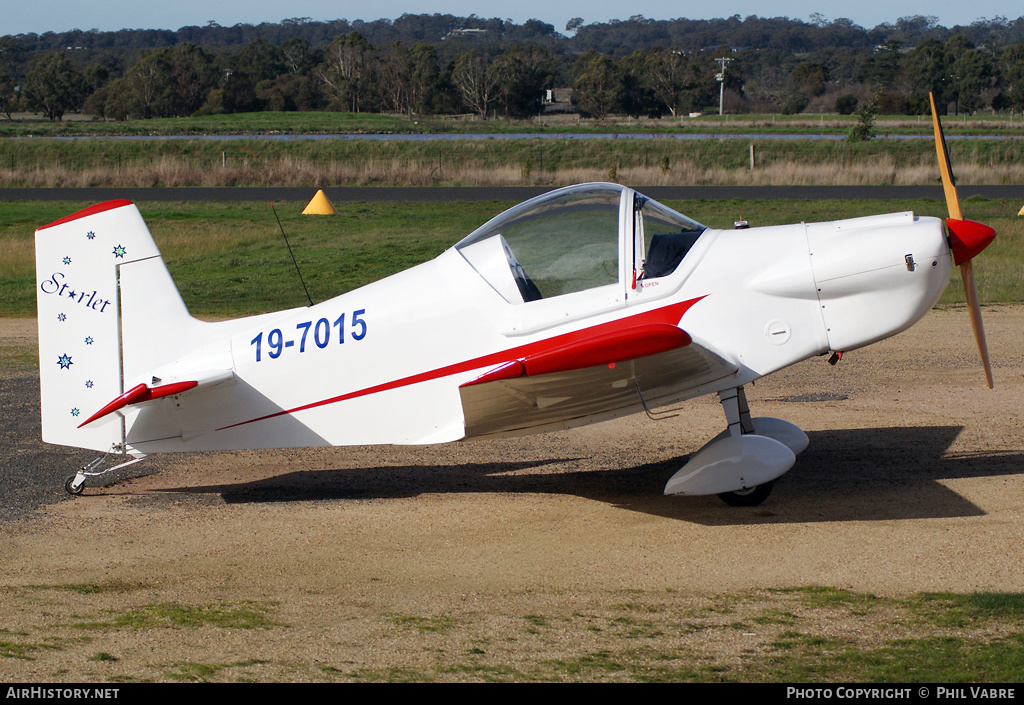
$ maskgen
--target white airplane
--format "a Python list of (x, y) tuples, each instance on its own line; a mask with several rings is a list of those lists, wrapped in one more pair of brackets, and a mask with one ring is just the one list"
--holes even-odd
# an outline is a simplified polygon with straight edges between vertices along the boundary
[(622, 185), (595, 183), (562, 188), (527, 201), (495, 217), (436, 259), (316, 305), (222, 322), (203, 322), (190, 316), (139, 212), (129, 201), (110, 201), (41, 227), (36, 234), (43, 441), (117, 454), (120, 464), (99, 471), (104, 455), (66, 480), (67, 492), (81, 494), (86, 479), (161, 452), (368, 444), (427, 444), (565, 429), (714, 393), (721, 399), (728, 426), (667, 481), (665, 494), (720, 495), (730, 504), (758, 505), (809, 442), (802, 430), (784, 420), (750, 417), (743, 385), (809, 357), (855, 350), (905, 330), (931, 309), (948, 283), (952, 260), (962, 267), (981, 358), (992, 385), (970, 260), (994, 238), (994, 230), (961, 216), (938, 119), (933, 117), (937, 150), (951, 216), (947, 221), (906, 212), (827, 222), (726, 230), (712, 230)]

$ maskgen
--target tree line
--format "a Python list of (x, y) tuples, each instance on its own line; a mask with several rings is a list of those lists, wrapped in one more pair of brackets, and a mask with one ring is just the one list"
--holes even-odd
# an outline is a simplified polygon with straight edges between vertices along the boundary
[[(112, 120), (242, 112), (328, 110), (414, 114), (472, 113), (484, 117), (526, 118), (543, 111), (545, 90), (572, 87), (574, 108), (585, 115), (678, 116), (717, 103), (720, 72), (729, 112), (850, 112), (865, 103), (886, 114), (927, 113), (927, 94), (934, 91), (943, 107), (958, 113), (982, 110), (1024, 110), (1024, 19), (980, 21), (958, 33), (941, 27), (934, 18), (913, 17), (867, 31), (847, 21), (812, 16), (810, 23), (778, 18), (654, 21), (638, 16), (627, 21), (585, 25), (579, 17), (569, 23), (566, 37), (536, 19), (519, 26), (508, 21), (433, 15), (405, 15), (399, 20), (330, 25), (347, 30), (327, 39), (324, 24), (295, 19), (276, 25), (188, 28), (172, 32), (155, 30), (0, 37), (0, 112), (35, 111), (55, 120), (78, 110)], [(137, 45), (140, 35), (162, 45), (147, 49)], [(53, 48), (58, 39), (79, 42)]]
[(325, 110), (433, 114), (471, 112), (515, 118), (529, 117), (540, 112), (545, 89), (553, 86), (552, 55), (537, 45), (515, 45), (496, 53), (472, 49), (458, 54), (443, 67), (434, 46), (421, 42), (408, 46), (399, 42), (379, 50), (354, 30), (320, 49), (301, 39), (291, 39), (278, 46), (257, 38), (236, 53), (212, 53), (191, 42), (145, 52), (119, 75), (101, 63), (80, 68), (66, 50), (43, 54), (28, 70), (23, 83), (16, 85), (10, 74), (0, 84), (4, 112), (20, 109), (39, 112), (56, 121), (66, 113), (82, 111), (108, 119), (148, 118), (263, 111), (298, 111)]

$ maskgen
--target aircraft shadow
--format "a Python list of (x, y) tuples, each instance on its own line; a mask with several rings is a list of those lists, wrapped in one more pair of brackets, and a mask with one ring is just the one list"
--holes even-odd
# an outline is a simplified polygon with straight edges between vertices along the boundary
[(983, 510), (941, 484), (941, 480), (1019, 474), (1024, 470), (1024, 452), (963, 454), (947, 453), (962, 427), (910, 427), (809, 432), (810, 447), (800, 455), (793, 469), (777, 481), (772, 495), (758, 508), (729, 508), (716, 497), (666, 497), (662, 494), (665, 481), (688, 460), (686, 456), (615, 470), (564, 470), (565, 466), (586, 466), (588, 457), (565, 457), (517, 462), (384, 466), (286, 473), (255, 482), (167, 490), (191, 493), (217, 493), (228, 503), (392, 499), (428, 494), (480, 492), (567, 494), (603, 502), (626, 510), (707, 525), (881, 520), (976, 516), (984, 514)]
[(561, 463), (578, 463), (587, 458), (555, 458), (534, 461), (489, 463), (465, 463), (457, 465), (385, 465), (370, 467), (290, 472), (253, 482), (227, 485), (212, 485), (199, 487), (167, 488), (166, 492), (205, 493), (220, 494), (226, 503), (309, 501), (314, 500), (370, 500), (407, 498), (421, 495), (478, 492), (546, 492), (554, 488), (523, 489), (517, 481), (524, 478), (508, 474)]

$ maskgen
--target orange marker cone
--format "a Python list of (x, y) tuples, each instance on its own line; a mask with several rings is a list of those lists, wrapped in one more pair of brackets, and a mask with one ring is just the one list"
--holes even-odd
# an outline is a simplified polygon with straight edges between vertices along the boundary
[(336, 215), (337, 211), (325, 194), (321, 188), (302, 212), (302, 214), (325, 215)]

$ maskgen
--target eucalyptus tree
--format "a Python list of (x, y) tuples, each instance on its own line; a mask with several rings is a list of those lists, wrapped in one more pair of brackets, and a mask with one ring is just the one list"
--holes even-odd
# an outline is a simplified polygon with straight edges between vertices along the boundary
[(777, 55), (769, 53), (760, 57), (759, 61), (751, 61), (746, 67), (743, 74), (746, 80), (744, 90), (757, 105), (758, 110), (773, 111), (780, 108), (786, 98), (789, 73)]
[(261, 37), (248, 42), (237, 54), (222, 58), (219, 72), (220, 98), (220, 109), (230, 113), (259, 111), (267, 108), (268, 98), (266, 94), (277, 78), (287, 73), (287, 69), (283, 53), (280, 49)]
[(699, 88), (700, 82), (697, 68), (689, 58), (677, 49), (664, 50), (654, 49), (648, 52), (646, 64), (648, 82), (657, 101), (675, 118), (682, 112), (689, 112), (696, 106), (702, 105), (703, 100), (696, 100), (695, 90)]
[(949, 73), (950, 93), (948, 97), (954, 102), (956, 113), (965, 112), (972, 112), (984, 105), (981, 95), (982, 90), (991, 86), (993, 82), (993, 66), (988, 56), (980, 51), (963, 35), (956, 35), (947, 41), (945, 47), (949, 62)]
[(381, 54), (379, 71), (380, 79), (378, 83), (380, 93), (382, 109), (398, 113), (406, 113), (411, 111), (411, 88), (412, 82), (410, 52), (399, 40), (390, 46)]
[(897, 86), (909, 94), (912, 112), (919, 114), (927, 112), (929, 104), (928, 94), (933, 93), (935, 97), (936, 107), (940, 114), (945, 114), (952, 93), (950, 84), (947, 80), (949, 73), (949, 63), (947, 53), (941, 42), (934, 39), (926, 39), (920, 43), (910, 52), (902, 57), (900, 75)]
[(354, 31), (337, 37), (324, 52), (323, 60), (315, 73), (325, 86), (332, 98), (332, 102), (342, 109), (354, 112), (363, 112), (372, 108), (371, 98), (376, 72), (376, 51), (359, 32)]
[(125, 75), (115, 88), (119, 92), (124, 92), (130, 114), (136, 117), (147, 119), (157, 116), (161, 111), (161, 105), (164, 101), (164, 94), (167, 89), (166, 74), (162, 66), (158, 53), (154, 51), (143, 56), (129, 68)]
[(400, 41), (395, 42), (382, 53), (380, 59), (378, 85), (382, 108), (399, 113), (418, 113), (433, 112), (435, 107), (443, 103), (443, 87), (436, 49), (420, 41), (409, 47)]
[(257, 38), (251, 41), (236, 54), (232, 58), (230, 62), (232, 70), (247, 74), (254, 83), (275, 78), (288, 70), (284, 54), (281, 49), (261, 38)]
[(618, 67), (611, 57), (599, 53), (594, 50), (590, 50), (578, 58), (574, 65), (573, 74), (573, 99), (581, 113), (601, 120), (618, 107), (620, 79)]
[[(187, 43), (152, 51), (142, 55), (121, 77), (104, 86), (99, 92), (103, 99), (102, 114), (117, 119), (127, 118), (180, 117), (192, 115), (207, 101), (209, 93), (216, 83), (212, 57), (196, 45)], [(95, 105), (100, 101), (90, 100)]]
[(294, 37), (282, 43), (279, 48), (282, 61), (287, 72), (294, 75), (311, 75), (315, 67), (321, 60), (322, 52), (315, 48), (306, 38)]
[(412, 111), (418, 113), (428, 113), (439, 112), (447, 102), (445, 82), (441, 72), (437, 50), (431, 45), (424, 42), (416, 42), (410, 49), (409, 54), (410, 76), (410, 102)]
[(168, 116), (188, 116), (193, 114), (202, 106), (214, 84), (215, 77), (212, 57), (198, 45), (185, 43), (161, 51), (161, 56), (170, 94), (170, 99), (164, 113)]
[(15, 83), (9, 73), (0, 67), (0, 111), (10, 120), (16, 104), (16, 99), (17, 95)]
[(1000, 57), (1000, 73), (1007, 89), (1010, 105), (1017, 110), (1024, 111), (1024, 42), (1019, 42), (1004, 49)]
[(29, 109), (41, 112), (51, 121), (62, 121), (64, 113), (79, 109), (85, 100), (87, 91), (85, 78), (61, 50), (44, 56), (38, 60), (28, 73), (24, 89), (25, 102)]
[(536, 45), (514, 45), (494, 58), (489, 69), (495, 74), (497, 94), (497, 103), (505, 116), (516, 118), (524, 118), (540, 113), (543, 108), (543, 90), (551, 85), (551, 58), (548, 51)]
[(12, 118), (11, 114), (16, 108), (18, 95), (16, 77), (16, 72), (20, 63), (22, 50), (17, 41), (10, 36), (0, 37), (0, 111), (7, 115), (8, 119)]
[(454, 56), (451, 68), (451, 79), (463, 106), (485, 119), (497, 99), (499, 78), (496, 71), (492, 70), (490, 63), (487, 58), (476, 50), (472, 49)]
[(643, 116), (660, 117), (664, 112), (653, 92), (649, 72), (648, 51), (638, 50), (618, 60), (616, 67), (619, 85), (617, 105), (619, 110), (632, 117), (639, 117)]
[(862, 66), (861, 81), (868, 84), (873, 91), (883, 90), (891, 88), (895, 85), (900, 73), (900, 61), (902, 42), (896, 39), (890, 39), (871, 53)]

